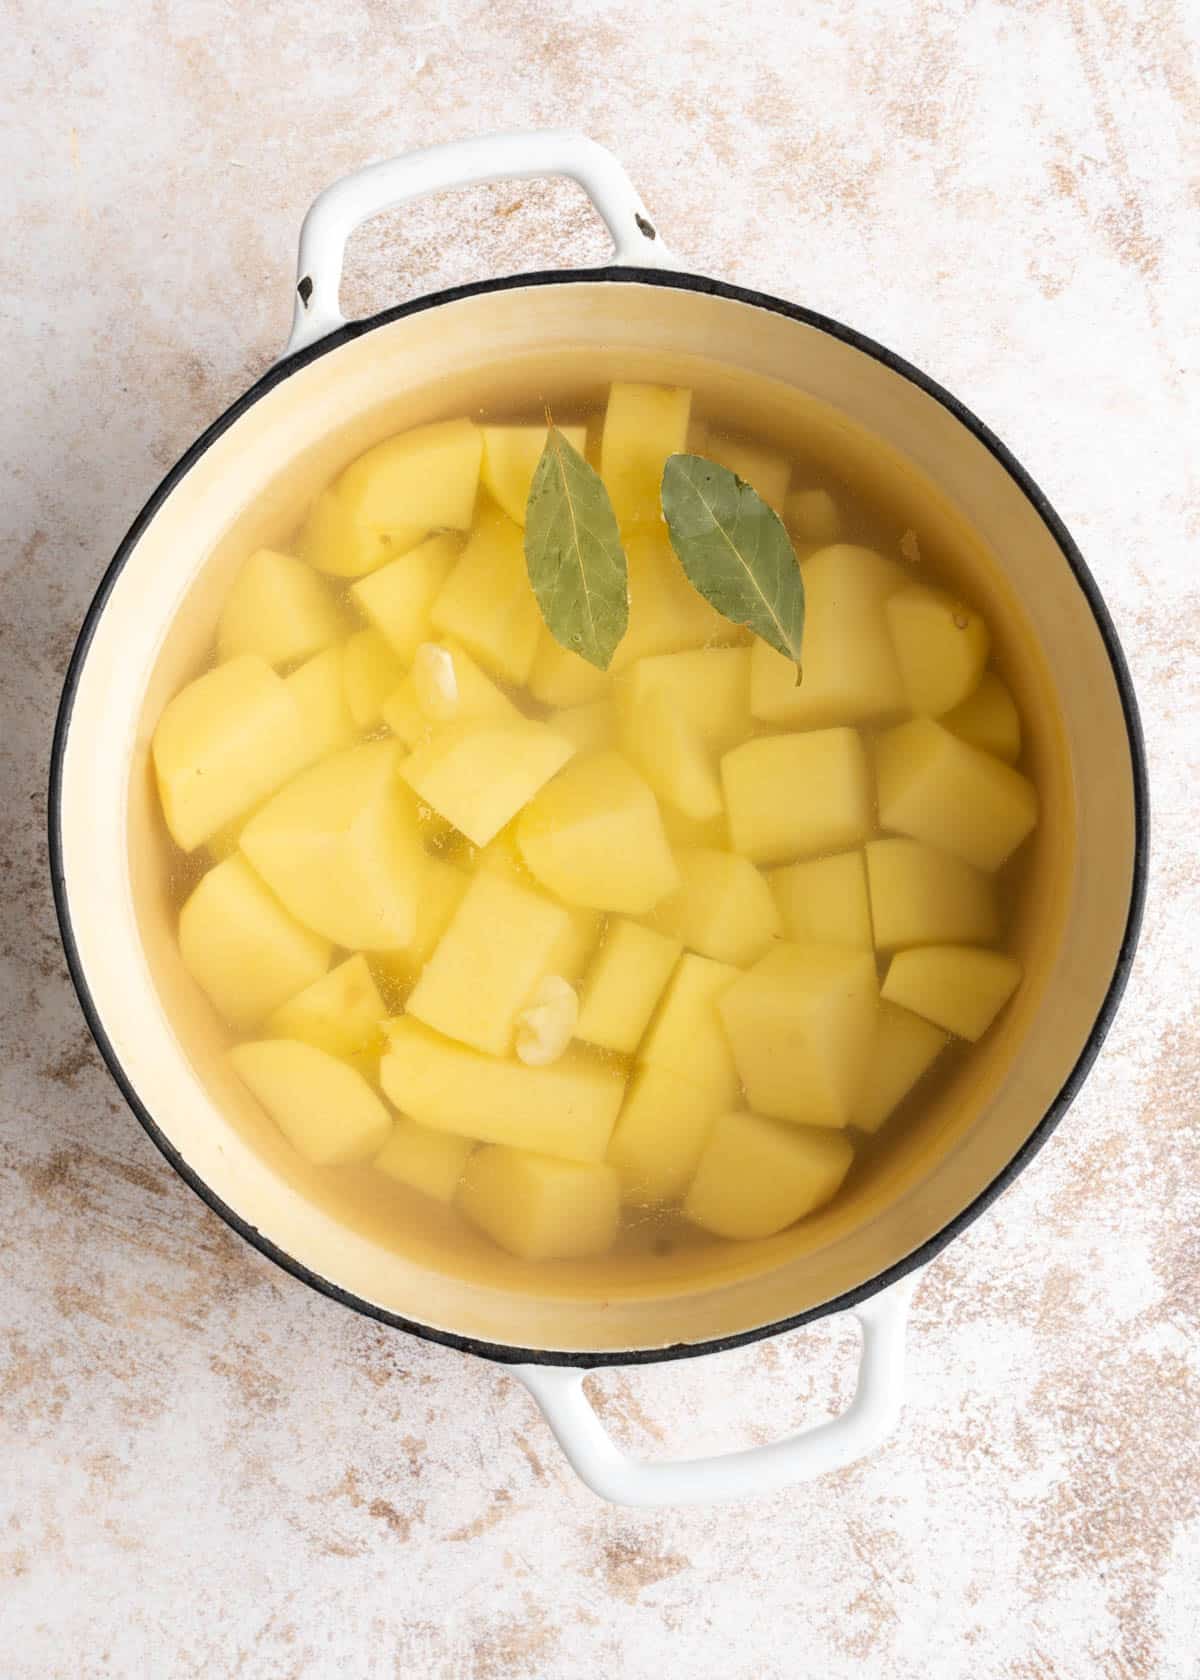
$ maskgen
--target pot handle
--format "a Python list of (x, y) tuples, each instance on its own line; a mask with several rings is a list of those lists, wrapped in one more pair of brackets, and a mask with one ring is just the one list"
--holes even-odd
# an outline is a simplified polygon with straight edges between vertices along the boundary
[(767, 1494), (843, 1467), (872, 1453), (894, 1429), (902, 1404), (906, 1318), (916, 1279), (911, 1275), (853, 1309), (861, 1328), (861, 1349), (856, 1391), (848, 1408), (837, 1417), (781, 1441), (716, 1457), (657, 1462), (629, 1459), (617, 1449), (594, 1412), (582, 1387), (586, 1370), (553, 1365), (517, 1365), (512, 1368), (538, 1404), (572, 1467), (593, 1492), (616, 1504), (644, 1507), (715, 1503)]
[(346, 324), (338, 303), (346, 243), (352, 231), (369, 217), (438, 191), (505, 178), (520, 179), (561, 175), (573, 179), (584, 189), (612, 236), (616, 263), (648, 267), (675, 266), (622, 165), (610, 151), (581, 134), (570, 131), (543, 130), (486, 135), (429, 148), (367, 166), (332, 183), (313, 203), (301, 227), (293, 324), (284, 357), (305, 348)]

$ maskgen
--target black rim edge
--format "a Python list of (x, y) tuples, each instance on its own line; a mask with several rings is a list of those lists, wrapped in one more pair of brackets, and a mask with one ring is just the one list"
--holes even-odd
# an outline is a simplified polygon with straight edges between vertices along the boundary
[[(212, 1211), (275, 1265), (324, 1296), (371, 1319), (426, 1340), (503, 1364), (559, 1365), (595, 1368), (641, 1365), (717, 1353), (780, 1334), (853, 1307), (930, 1262), (990, 1206), (1040, 1150), (1063, 1117), (1088, 1074), (1113, 1021), (1129, 978), (1144, 910), (1148, 870), (1150, 806), (1144, 739), (1133, 683), (1108, 609), (1079, 549), (1046, 495), (999, 438), (968, 408), (930, 376), (874, 340), (826, 316), (762, 293), (703, 276), (665, 270), (609, 266), (532, 272), (465, 284), (401, 304), (343, 328), (272, 367), (201, 434), (161, 480), (133, 521), (90, 602), (66, 672), (52, 740), (49, 777), (48, 832), (52, 892), (67, 965), (86, 1022), (104, 1062), (130, 1108), (164, 1158)], [(247, 410), (287, 378), (346, 343), (394, 321), (466, 298), (495, 291), (580, 282), (637, 283), (719, 296), (792, 319), (826, 333), (874, 359), (936, 400), (988, 450), (1023, 492), (1053, 536), (1089, 606), (1105, 646), (1125, 720), (1132, 769), (1135, 833), (1129, 908), (1123, 938), (1103, 1002), (1074, 1067), (1032, 1133), (989, 1184), (941, 1230), (895, 1264), (858, 1287), (816, 1307), (734, 1335), (655, 1348), (608, 1351), (527, 1349), (456, 1334), (393, 1314), (339, 1287), (290, 1256), (232, 1209), (194, 1172), (140, 1101), (105, 1032), (80, 960), (67, 901), (60, 824), (63, 761), (78, 680), (100, 617), (128, 557), (158, 509), (193, 465)]]

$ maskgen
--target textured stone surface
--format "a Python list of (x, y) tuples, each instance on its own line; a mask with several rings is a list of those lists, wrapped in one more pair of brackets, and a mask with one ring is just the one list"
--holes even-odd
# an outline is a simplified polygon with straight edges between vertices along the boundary
[[(341, 0), (335, 7), (197, 0), (45, 6), (7, 0), (2, 100), (9, 221), (0, 267), (7, 324), (0, 681), (3, 1051), (0, 1097), (0, 1622), (5, 1680), (62, 1676), (444, 1676), (496, 1680), (584, 1674), (1047, 1680), (1192, 1677), (1200, 1644), (1200, 1381), (1197, 1370), (1200, 853), (1194, 836), (1200, 705), (1195, 251), (1199, 231), (1197, 13), (1183, 0), (844, 0), (737, 4)], [(909, 1405), (899, 1434), (875, 1459), (815, 1486), (743, 1509), (641, 1515), (604, 1508), (572, 1479), (523, 1391), (493, 1368), (389, 1333), (305, 1291), (239, 1242), (174, 1178), (124, 1109), (93, 1051), (66, 981), (45, 883), (43, 784), (56, 693), (85, 603), (127, 522), (170, 461), (267, 364), (286, 334), (295, 229), (316, 190), (361, 161), (466, 132), (533, 124), (577, 125), (618, 149), (672, 244), (693, 267), (795, 297), (888, 341), (964, 396), (1026, 460), (1079, 538), (1110, 602), (1140, 687), (1157, 790), (1154, 889), (1129, 999), (1089, 1085), (1049, 1150), (928, 1272), (916, 1301)], [(645, 1453), (748, 1445), (836, 1408), (849, 1384), (852, 1332), (837, 1323), (711, 1362), (598, 1378), (597, 1400), (621, 1441)], [(572, 187), (528, 184), (474, 190), (379, 222), (355, 244), (347, 297), (356, 311), (485, 272), (599, 258), (604, 240)]]

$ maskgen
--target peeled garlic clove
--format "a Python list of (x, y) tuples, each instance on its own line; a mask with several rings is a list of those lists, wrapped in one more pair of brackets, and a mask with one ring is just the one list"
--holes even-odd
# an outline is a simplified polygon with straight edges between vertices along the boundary
[(562, 976), (550, 975), (544, 978), (535, 989), (528, 1005), (518, 1016), (516, 1026), (516, 1055), (528, 1066), (545, 1066), (557, 1060), (565, 1051), (575, 1030), (579, 1011), (578, 997), (573, 987)]
[(416, 649), (412, 669), (412, 678), (418, 707), (427, 717), (436, 722), (452, 722), (457, 714), (459, 699), (457, 676), (452, 656), (448, 649), (433, 643), (422, 643)]

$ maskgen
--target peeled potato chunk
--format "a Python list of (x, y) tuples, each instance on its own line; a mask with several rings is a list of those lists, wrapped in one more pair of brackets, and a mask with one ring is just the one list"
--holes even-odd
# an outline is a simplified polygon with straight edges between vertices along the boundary
[(478, 1151), (469, 1159), (457, 1203), (459, 1211), (509, 1253), (530, 1261), (589, 1258), (606, 1253), (616, 1239), (619, 1216), (619, 1184), (616, 1172), (605, 1164), (582, 1164), (495, 1145)]
[(852, 1146), (842, 1134), (785, 1125), (753, 1113), (735, 1112), (721, 1115), (715, 1122), (684, 1203), (684, 1213), (692, 1222), (720, 1237), (742, 1240), (770, 1237), (829, 1201), (840, 1187), (853, 1158)]
[(724, 751), (745, 739), (751, 728), (749, 701), (751, 654), (750, 646), (706, 647), (642, 657), (622, 672), (615, 686), (618, 704), (624, 719), (635, 729), (645, 703), (660, 697), (689, 724), (701, 741), (716, 751)]
[(539, 632), (533, 663), (528, 678), (528, 689), (535, 699), (545, 705), (560, 708), (580, 708), (607, 695), (610, 689), (609, 675), (558, 642), (544, 625)]
[(658, 907), (654, 923), (660, 931), (677, 935), (689, 950), (739, 967), (756, 960), (783, 931), (777, 906), (764, 876), (745, 857), (720, 849), (697, 849), (675, 853), (682, 881), (679, 891)]
[(778, 944), (721, 994), (717, 1005), (749, 1103), (759, 1113), (800, 1124), (839, 1128), (849, 1125), (875, 1027), (879, 993), (872, 955), (836, 947)]
[(660, 488), (667, 457), (686, 449), (691, 401), (690, 390), (616, 381), (610, 389), (601, 442), (601, 473), (619, 524), (662, 523)]
[(550, 1066), (532, 1067), (515, 1060), (496, 1058), (439, 1035), (407, 1015), (389, 1023), (387, 1044), (379, 1069), (384, 1092), (406, 1115), (431, 1128), (555, 1155), (565, 1159), (597, 1162), (603, 1160), (623, 1095), (624, 1077), (574, 1046)]
[(710, 431), (703, 449), (698, 452), (733, 472), (756, 491), (761, 498), (778, 513), (783, 514), (791, 472), (791, 463), (783, 454), (756, 443)]
[(407, 944), (415, 928), (417, 900), (425, 859), (412, 806), (396, 779), (398, 749), (394, 743), (383, 741), (356, 746), (323, 761), (298, 777), (261, 809), (241, 833), (241, 849), (286, 907), (306, 926), (349, 949), (384, 950)]
[(621, 755), (609, 751), (577, 759), (534, 799), (518, 821), (517, 836), (522, 856), (535, 877), (553, 893), (574, 905), (632, 915), (646, 912), (678, 885), (679, 875), (664, 833), (656, 801), (649, 787)]
[(669, 696), (651, 693), (640, 706), (636, 716), (626, 718), (621, 737), (625, 752), (646, 778), (657, 796), (692, 820), (702, 822), (716, 819), (723, 810), (721, 785), (714, 756), (690, 721), (672, 706)]
[(757, 737), (726, 753), (721, 761), (721, 774), (733, 848), (757, 863), (780, 863), (808, 855), (855, 846), (865, 840), (873, 826), (871, 792), (867, 760), (859, 734), (853, 728), (833, 728), (798, 734)]
[(1037, 824), (1038, 798), (1032, 783), (1018, 771), (959, 739), (932, 718), (918, 718), (885, 732), (877, 739), (875, 758), (880, 825), (950, 853), (982, 871), (996, 870), (1017, 848)]
[(598, 751), (615, 746), (617, 737), (617, 720), (615, 708), (610, 700), (604, 699), (569, 707), (555, 712), (549, 720), (551, 728), (573, 742), (578, 753)]
[(266, 1023), (271, 1037), (301, 1040), (336, 1056), (348, 1056), (367, 1047), (378, 1035), (379, 1026), (388, 1013), (363, 955), (358, 952), (275, 1009)]
[(438, 633), (457, 639), (489, 671), (512, 684), (524, 684), (530, 676), (542, 626), (538, 605), (529, 585), (522, 529), (498, 509), (487, 508), (471, 532), (459, 558), (434, 601), (430, 620)]
[(207, 871), (181, 908), (178, 933), (182, 962), (225, 1020), (238, 1029), (255, 1028), (270, 1011), (317, 980), (327, 969), (331, 953), (330, 943), (295, 920), (256, 874), (244, 857), (236, 854)]
[(880, 1003), (876, 1028), (863, 1078), (853, 1107), (852, 1124), (860, 1130), (875, 1133), (932, 1065), (949, 1041), (947, 1033), (915, 1014), (884, 999)]
[(913, 584), (889, 596), (884, 609), (911, 710), (919, 715), (939, 716), (965, 700), (976, 688), (986, 665), (990, 647), (990, 635), (982, 617), (944, 591)]
[(475, 1146), (473, 1140), (426, 1128), (403, 1118), (396, 1121), (386, 1142), (372, 1164), (378, 1172), (447, 1205), (453, 1202), (463, 1181), (467, 1161)]
[(276, 666), (307, 657), (337, 640), (343, 629), (342, 618), (324, 583), (299, 559), (264, 547), (251, 554), (244, 562), (225, 599), (217, 628), (217, 655), (222, 661), (244, 654), (257, 654)]
[(366, 575), (415, 545), (427, 534), (427, 527), (398, 521), (390, 530), (359, 526), (350, 507), (342, 500), (335, 487), (329, 487), (315, 499), (298, 538), (298, 551), (307, 564), (326, 574), (338, 577), (355, 578)]
[(1001, 678), (993, 672), (985, 671), (973, 693), (940, 719), (944, 727), (969, 744), (1010, 764), (1019, 759), (1021, 747), (1021, 731), (1019, 715), (1011, 694)]
[(485, 846), (520, 811), (573, 755), (572, 744), (543, 724), (520, 718), (507, 721), (484, 720), (448, 725), (417, 746), (401, 767), (401, 775), (415, 792), (477, 846)]
[(443, 534), (429, 538), (352, 585), (351, 598), (405, 664), (410, 665), (419, 645), (432, 638), (431, 611), (439, 592), (454, 566), (460, 550), (460, 538)]
[(301, 733), (305, 743), (304, 768), (354, 743), (356, 734), (346, 697), (344, 672), (345, 650), (341, 643), (311, 657), (284, 680), (299, 709)]
[(837, 502), (828, 490), (816, 488), (794, 490), (788, 495), (784, 509), (785, 522), (789, 530), (803, 545), (829, 545), (837, 542), (842, 530), (842, 518)]
[[(523, 527), (532, 479), (545, 447), (549, 428), (537, 425), (483, 426), (483, 452), (481, 474), (483, 484), (510, 519)], [(586, 448), (586, 428), (582, 426), (564, 426), (559, 429), (570, 444), (582, 455)]]
[(615, 674), (623, 672), (641, 658), (744, 641), (747, 633), (719, 614), (689, 582), (660, 521), (658, 528), (634, 529), (623, 535), (627, 558), (630, 607), (629, 625), (612, 659), (610, 670)]
[(779, 911), (786, 939), (799, 943), (831, 944), (862, 950), (873, 949), (873, 931), (863, 850), (858, 849), (771, 870), (766, 878)]
[(174, 841), (189, 852), (231, 821), (261, 802), (306, 762), (307, 747), (299, 708), (286, 683), (260, 655), (244, 655), (219, 665), (186, 685), (164, 707), (153, 737), (153, 757), (163, 814)]
[(661, 1068), (693, 1082), (721, 1099), (720, 1106), (729, 1106), (737, 1098), (738, 1072), (719, 1008), (722, 997), (739, 976), (738, 968), (691, 953), (685, 953), (675, 968), (659, 1008), (637, 1051), (641, 1064)]
[(414, 983), (448, 926), (470, 883), (470, 876), (442, 857), (430, 856), (425, 860), (420, 876), (413, 933), (406, 946), (393, 950), (373, 952), (371, 960), (377, 971), (403, 989)]
[(333, 1166), (365, 1161), (378, 1152), (391, 1130), (392, 1117), (387, 1107), (359, 1072), (335, 1057), (307, 1043), (285, 1038), (241, 1043), (229, 1052), (233, 1067), (295, 1149), (317, 1165)]
[(999, 910), (994, 880), (960, 859), (908, 838), (890, 838), (868, 842), (865, 852), (876, 946), (883, 951), (928, 944), (991, 942), (999, 934)]
[(374, 628), (366, 628), (347, 639), (344, 652), (343, 675), (347, 705), (355, 727), (361, 730), (372, 728), (381, 721), (384, 702), (399, 686), (405, 674), (402, 662), (381, 632)]
[(666, 1068), (645, 1064), (634, 1070), (609, 1148), (608, 1159), (620, 1174), (622, 1201), (638, 1206), (675, 1200), (687, 1190), (714, 1122), (725, 1105), (719, 1092), (712, 1091)]
[(999, 952), (970, 947), (942, 945), (902, 951), (893, 956), (881, 991), (884, 999), (908, 1009), (961, 1038), (976, 1042), (984, 1033), (1021, 982), (1021, 965), (1016, 959)]
[(482, 430), (468, 419), (456, 419), (418, 427), (376, 445), (357, 458), (337, 479), (337, 494), (358, 528), (392, 532), (403, 530), (468, 529), (473, 519), (483, 448)]
[(623, 1054), (635, 1051), (682, 950), (681, 942), (621, 917), (610, 922), (604, 940), (586, 973), (576, 1035), (588, 1042)]

